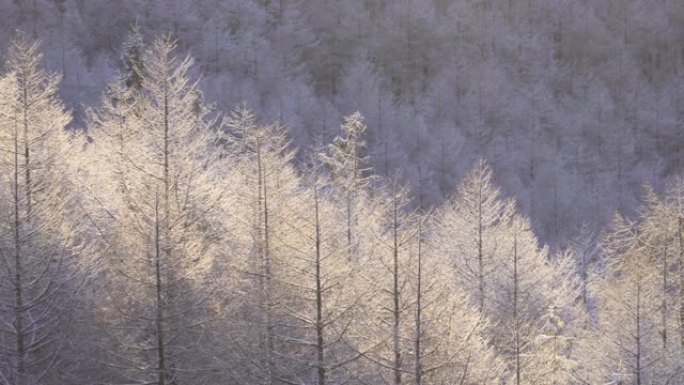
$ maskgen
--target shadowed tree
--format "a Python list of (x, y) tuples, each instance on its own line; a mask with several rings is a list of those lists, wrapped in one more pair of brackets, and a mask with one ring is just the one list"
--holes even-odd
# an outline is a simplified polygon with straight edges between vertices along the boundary
[(2, 219), (0, 227), (0, 343), (0, 382), (13, 385), (52, 384), (75, 381), (66, 373), (77, 370), (77, 351), (70, 350), (74, 312), (80, 280), (77, 261), (73, 253), (79, 238), (74, 212), (75, 196), (72, 187), (64, 176), (68, 169), (70, 140), (65, 128), (72, 118), (56, 96), (60, 77), (49, 73), (40, 68), (41, 56), (38, 51), (38, 45), (20, 37), (11, 44), (5, 73), (0, 78), (0, 214)]

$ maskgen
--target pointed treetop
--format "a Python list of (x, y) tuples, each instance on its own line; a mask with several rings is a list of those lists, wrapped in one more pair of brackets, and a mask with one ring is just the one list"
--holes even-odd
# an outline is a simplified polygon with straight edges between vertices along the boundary
[(366, 180), (363, 175), (367, 172), (366, 165), (368, 158), (362, 155), (366, 145), (363, 136), (368, 127), (364, 124), (364, 119), (360, 112), (356, 112), (344, 118), (345, 122), (341, 127), (343, 134), (342, 136), (337, 136), (328, 147), (327, 154), (321, 154), (322, 161), (329, 169), (334, 179), (347, 188), (355, 189), (361, 186)]
[(125, 84), (129, 89), (140, 90), (142, 87), (145, 74), (144, 53), (145, 47), (143, 38), (137, 21), (130, 27), (130, 31), (123, 45), (123, 55), (122, 59), (124, 66), (124, 72)]
[(22, 76), (22, 74), (28, 74), (37, 72), (39, 64), (42, 59), (42, 55), (39, 50), (40, 48), (40, 41), (30, 41), (23, 32), (18, 31), (9, 48), (9, 56), (7, 62), (8, 70), (16, 72), (18, 76)]

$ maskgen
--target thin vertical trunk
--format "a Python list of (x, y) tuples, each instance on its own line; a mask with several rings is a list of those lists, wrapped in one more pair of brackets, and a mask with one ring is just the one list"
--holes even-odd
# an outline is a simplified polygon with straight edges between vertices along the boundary
[(680, 217), (678, 219), (678, 228), (679, 250), (679, 277), (680, 291), (679, 296), (680, 306), (679, 310), (680, 332), (680, 343), (683, 349), (684, 347), (684, 218)]
[(30, 159), (29, 136), (28, 111), (29, 106), (28, 103), (28, 95), (26, 75), (25, 73), (22, 77), (23, 98), (22, 102), (23, 116), (23, 131), (24, 153), (24, 157), (25, 177), (26, 185), (25, 187), (26, 191), (27, 217), (30, 219), (32, 209), (31, 192), (32, 194), (31, 175)]
[(21, 253), (20, 224), (21, 224), (20, 213), (19, 176), (20, 171), (19, 156), (19, 142), (17, 126), (15, 120), (14, 141), (14, 179), (13, 183), (14, 193), (13, 199), (14, 203), (14, 260), (15, 278), (14, 276), (15, 305), (14, 303), (16, 342), (17, 376), (17, 385), (24, 385), (26, 352), (24, 337), (24, 309), (23, 286), (22, 278), (23, 272)]
[(352, 194), (351, 189), (347, 191), (346, 203), (347, 235), (347, 243), (348, 261), (352, 261), (353, 250), (352, 245)]
[(636, 346), (636, 366), (635, 370), (636, 380), (636, 385), (641, 385), (642, 383), (641, 375), (642, 367), (641, 358), (642, 360), (641, 353), (642, 349), (641, 342), (641, 286), (641, 276), (640, 267), (638, 267), (637, 274), (637, 287), (636, 310), (636, 334), (635, 338)]
[(582, 301), (585, 309), (588, 309), (588, 271), (588, 263), (587, 259), (586, 250), (582, 250), (581, 271), (581, 279)]
[(352, 148), (351, 152), (353, 161), (352, 166), (352, 179), (347, 191), (347, 237), (349, 257), (350, 262), (353, 258), (354, 248), (352, 247), (353, 243), (353, 228), (356, 223), (354, 216), (356, 192), (359, 185), (358, 181), (360, 176), (359, 167), (359, 159), (358, 138), (352, 134)]
[(399, 333), (400, 315), (399, 281), (399, 259), (398, 244), (397, 201), (393, 190), (393, 340), (394, 360), (393, 364), (394, 380), (394, 385), (401, 385), (401, 362), (400, 339)]
[(259, 197), (259, 204), (263, 222), (262, 235), (263, 236), (261, 249), (262, 267), (263, 271), (262, 286), (265, 301), (264, 318), (266, 333), (265, 339), (266, 369), (266, 385), (273, 384), (275, 379), (273, 355), (274, 348), (273, 327), (271, 317), (272, 307), (273, 307), (271, 295), (271, 265), (269, 245), (269, 220), (266, 178), (263, 167), (260, 138), (257, 138), (257, 156)]
[(317, 360), (317, 385), (326, 385), (326, 371), (324, 358), (324, 337), (323, 308), (321, 268), (321, 242), (319, 214), (319, 204), (318, 199), (317, 186), (314, 186), (315, 223), (315, 243), (316, 261), (315, 265), (316, 293), (316, 326), (317, 344), (316, 348)]
[(419, 223), (418, 236), (417, 267), (416, 303), (415, 326), (415, 344), (414, 348), (415, 352), (414, 373), (415, 371), (415, 385), (422, 385), (422, 376), (423, 372), (422, 367), (422, 353), (421, 349), (422, 335), (422, 257), (422, 219)]
[(668, 309), (667, 302), (668, 273), (668, 252), (667, 247), (665, 247), (663, 257), (663, 267), (662, 273), (663, 277), (662, 298), (662, 324), (663, 329), (662, 332), (662, 336), (663, 350), (667, 351), (667, 313)]
[(513, 273), (513, 314), (515, 346), (515, 365), (516, 385), (520, 385), (521, 381), (520, 351), (519, 321), (518, 318), (518, 286), (519, 282), (518, 271), (517, 237), (517, 224), (515, 224), (514, 230), (513, 265), (514, 270)]
[[(169, 169), (169, 153), (170, 149), (169, 146), (170, 136), (169, 113), (168, 84), (165, 80), (164, 85), (164, 101), (163, 132), (163, 139), (164, 143), (163, 152), (164, 152), (163, 169), (164, 197), (164, 236), (168, 237), (169, 225), (169, 192), (170, 188)], [(170, 245), (169, 240), (167, 237), (165, 246), (165, 251), (168, 258), (170, 255), (170, 251), (169, 249)]]
[(157, 339), (157, 345), (156, 347), (158, 359), (158, 366), (157, 371), (158, 385), (166, 385), (167, 374), (165, 350), (164, 329), (164, 320), (162, 288), (161, 246), (160, 231), (159, 204), (158, 195), (155, 195), (155, 234), (155, 268), (156, 314), (155, 323)]
[(478, 238), (477, 242), (478, 252), (478, 278), (479, 300), (479, 311), (484, 312), (485, 300), (484, 266), (483, 243), (483, 215), (482, 192), (483, 188), (482, 183), (480, 180), (478, 194)]
[[(170, 175), (170, 125), (169, 118), (170, 114), (168, 81), (164, 80), (163, 117), (163, 205), (163, 211), (160, 219), (157, 207), (157, 198), (155, 198), (156, 224), (156, 247), (160, 247), (167, 264), (167, 275), (172, 273), (170, 266), (172, 259), (172, 247), (170, 231), (170, 188), (171, 184)], [(175, 376), (172, 372), (173, 365), (169, 365), (163, 369), (161, 377), (166, 382), (172, 382)], [(167, 297), (167, 301), (171, 302), (172, 294), (170, 289), (166, 293)], [(161, 256), (157, 255), (157, 263), (159, 263)], [(168, 276), (168, 282), (172, 282), (172, 278)], [(162, 272), (157, 268), (157, 275)], [(164, 352), (163, 346), (160, 352)], [(161, 381), (159, 385), (165, 385)], [(158, 286), (158, 291), (162, 287)], [(158, 228), (161, 223), (161, 229)]]

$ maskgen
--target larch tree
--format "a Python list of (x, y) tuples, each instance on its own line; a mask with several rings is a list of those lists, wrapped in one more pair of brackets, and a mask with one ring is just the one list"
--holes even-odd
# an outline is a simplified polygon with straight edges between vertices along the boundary
[(90, 215), (100, 239), (102, 314), (100, 319), (107, 334), (110, 367), (114, 369), (110, 382), (142, 382), (166, 385), (187, 383), (191, 377), (193, 383), (205, 383), (214, 368), (203, 352), (202, 346), (210, 335), (213, 317), (210, 306), (221, 275), (213, 268), (219, 255), (217, 228), (219, 208), (223, 196), (214, 171), (217, 164), (217, 137), (210, 128), (214, 123), (197, 87), (187, 76), (193, 60), (175, 56), (176, 42), (168, 35), (156, 40), (144, 56), (146, 69), (139, 92), (131, 93), (121, 77), (111, 88), (117, 97), (113, 99), (106, 96), (103, 105), (90, 113), (90, 125), (94, 143), (90, 151), (91, 166), (83, 182), (90, 192), (88, 206), (92, 211)]
[(300, 192), (300, 180), (291, 162), (294, 156), (282, 126), (278, 124), (257, 124), (255, 116), (247, 109), (243, 107), (234, 110), (227, 122), (226, 154), (234, 159), (230, 178), (235, 182), (228, 186), (233, 203), (231, 207), (226, 207), (225, 211), (234, 222), (233, 240), (242, 252), (235, 262), (237, 272), (236, 289), (244, 293), (228, 321), (241, 327), (227, 333), (238, 349), (236, 358), (243, 369), (235, 375), (241, 383), (275, 384), (290, 381), (301, 372), (301, 364), (297, 363), (298, 351), (289, 335), (292, 330), (287, 327), (295, 289), (288, 277), (293, 268), (289, 236), (296, 210), (293, 206)]
[(590, 287), (597, 314), (592, 325), (583, 337), (579, 349), (583, 362), (578, 372), (581, 379), (593, 383), (604, 383), (608, 382), (642, 384), (655, 383), (672, 384), (681, 382), (682, 368), (673, 355), (677, 350), (664, 347), (663, 341), (664, 313), (663, 303), (667, 303), (668, 290), (663, 290), (663, 267), (654, 257), (652, 245), (647, 244), (653, 239), (645, 235), (643, 227), (618, 215), (611, 230), (603, 236), (602, 247), (606, 257), (602, 280), (595, 280)]
[(78, 350), (70, 350), (73, 336), (77, 295), (82, 279), (78, 262), (74, 254), (81, 241), (74, 213), (75, 197), (73, 187), (64, 176), (68, 169), (71, 143), (70, 136), (65, 128), (72, 118), (57, 97), (57, 88), (61, 78), (42, 69), (38, 43), (32, 43), (21, 37), (12, 42), (5, 72), (0, 78), (0, 215), (3, 219), (0, 228), (0, 258), (2, 265), (0, 276), (0, 382), (15, 385), (48, 384), (74, 381), (69, 372), (78, 372)]
[(329, 146), (327, 154), (322, 154), (322, 162), (328, 166), (333, 180), (340, 188), (343, 202), (346, 206), (347, 235), (347, 243), (350, 261), (358, 250), (356, 229), (357, 223), (357, 207), (364, 196), (364, 190), (369, 182), (366, 166), (367, 158), (364, 154), (366, 144), (364, 138), (367, 127), (361, 114), (357, 112), (345, 118), (345, 122), (341, 127), (344, 136), (337, 136)]
[(334, 191), (330, 182), (323, 178), (315, 165), (307, 181), (302, 184), (301, 192), (287, 204), (293, 210), (285, 227), (275, 236), (290, 256), (288, 264), (283, 270), (283, 281), (286, 285), (289, 300), (281, 300), (282, 316), (290, 326), (287, 340), (293, 352), (298, 352), (290, 368), (297, 368), (296, 361), (304, 364), (299, 373), (293, 373), (292, 381), (310, 381), (319, 385), (353, 382), (354, 374), (350, 367), (361, 357), (361, 353), (355, 349), (352, 337), (355, 329), (353, 325), (362, 315), (361, 311), (362, 303), (368, 299), (367, 286), (359, 282), (363, 265), (347, 259), (345, 212), (333, 199)]
[(406, 190), (394, 179), (380, 190), (374, 192), (375, 210), (367, 214), (369, 224), (364, 226), (374, 233), (374, 239), (368, 250), (369, 257), (363, 271), (371, 292), (370, 301), (362, 307), (367, 315), (359, 320), (358, 330), (353, 334), (361, 336), (363, 342), (356, 345), (365, 358), (366, 367), (360, 367), (361, 381), (400, 384), (446, 384), (454, 381), (465, 384), (478, 383), (497, 383), (504, 373), (505, 363), (498, 355), (486, 333), (490, 330), (489, 319), (472, 302), (469, 291), (457, 280), (453, 280), (457, 270), (444, 258), (442, 243), (454, 242), (452, 238), (436, 238), (436, 234), (443, 234), (438, 227), (440, 223), (411, 210)]
[(587, 223), (583, 223), (577, 230), (576, 234), (567, 242), (567, 248), (576, 259), (575, 263), (580, 277), (582, 302), (587, 309), (589, 308), (589, 296), (588, 292), (589, 276), (590, 271), (594, 263), (596, 263), (599, 255), (598, 242), (593, 232)]
[(571, 383), (576, 380), (575, 375), (583, 359), (578, 353), (578, 343), (589, 321), (589, 315), (582, 299), (583, 288), (581, 271), (576, 265), (577, 257), (567, 250), (557, 255), (552, 256), (546, 265), (548, 276), (539, 280), (540, 286), (544, 284), (548, 285), (545, 294), (545, 308), (537, 318), (538, 329), (531, 341), (532, 348), (535, 353), (530, 370), (536, 377), (536, 381), (544, 381), (549, 384), (556, 385)]
[(681, 363), (681, 358), (684, 351), (681, 342), (681, 314), (680, 310), (681, 298), (681, 262), (678, 257), (679, 245), (678, 233), (679, 229), (678, 209), (670, 203), (677, 200), (676, 178), (669, 185), (664, 198), (659, 197), (650, 186), (645, 186), (645, 193), (643, 197), (637, 229), (638, 238), (636, 246), (641, 254), (645, 264), (653, 266), (653, 289), (657, 294), (655, 300), (660, 302), (652, 304), (657, 310), (658, 317), (657, 338), (660, 351), (656, 352), (658, 356), (655, 370), (658, 374), (658, 381), (680, 382), (684, 373)]
[(456, 270), (445, 261), (439, 246), (441, 242), (451, 242), (451, 239), (440, 239), (433, 236), (438, 225), (432, 216), (423, 214), (417, 223), (417, 234), (410, 247), (414, 255), (413, 262), (409, 270), (410, 306), (413, 313), (413, 320), (406, 342), (413, 347), (408, 350), (414, 365), (410, 374), (412, 384), (447, 384), (456, 381), (463, 384), (482, 383), (497, 383), (502, 376), (505, 365), (492, 346), (486, 332), (489, 326), (487, 318), (472, 305), (467, 291), (453, 278)]
[(456, 195), (448, 201), (440, 214), (438, 238), (453, 240), (450, 242), (441, 244), (442, 252), (449, 257), (457, 271), (456, 277), (468, 291), (480, 311), (485, 312), (489, 298), (494, 295), (490, 282), (492, 273), (497, 266), (496, 256), (507, 246), (501, 245), (499, 227), (511, 218), (514, 212), (512, 202), (502, 199), (500, 189), (494, 185), (492, 171), (484, 161), (479, 161), (475, 167), (467, 174), (459, 186)]
[(564, 285), (557, 285), (553, 278), (558, 275), (550, 261), (547, 247), (540, 247), (527, 218), (515, 214), (511, 219), (501, 224), (501, 251), (496, 260), (497, 268), (493, 273), (490, 281), (495, 294), (492, 298), (492, 307), (487, 309), (487, 315), (491, 318), (492, 326), (489, 330), (494, 345), (507, 361), (512, 384), (535, 384), (558, 375), (546, 354), (542, 350), (538, 338), (545, 339), (548, 334), (544, 320), (546, 316), (556, 311), (563, 312), (565, 308), (573, 306), (576, 299), (572, 294), (559, 296), (557, 290)]
[(371, 364), (372, 382), (385, 382), (397, 385), (403, 384), (413, 364), (408, 351), (414, 347), (409, 345), (412, 320), (412, 304), (415, 299), (409, 285), (409, 273), (415, 253), (411, 248), (417, 235), (416, 214), (408, 211), (408, 198), (407, 191), (396, 179), (392, 179), (380, 190), (376, 191), (376, 208), (367, 218), (373, 221), (368, 226), (375, 238), (371, 248), (369, 261), (364, 271), (372, 293), (371, 300), (365, 305), (368, 315), (361, 322), (362, 332), (367, 343), (358, 345), (360, 349)]
[(637, 226), (638, 236), (637, 241), (644, 259), (658, 268), (655, 278), (659, 283), (659, 296), (661, 302), (658, 310), (661, 317), (659, 334), (661, 339), (663, 352), (673, 353), (680, 350), (681, 346), (678, 336), (679, 315), (677, 309), (680, 302), (679, 293), (676, 289), (679, 285), (675, 269), (679, 269), (679, 262), (677, 258), (677, 242), (678, 220), (663, 199), (660, 198), (650, 186), (645, 186), (646, 191), (642, 200), (642, 205), (640, 211), (640, 221)]
[(667, 208), (668, 215), (665, 218), (669, 219), (671, 225), (664, 228), (671, 228), (673, 233), (671, 242), (675, 264), (678, 266), (677, 275), (675, 279), (678, 288), (677, 299), (678, 318), (677, 323), (680, 348), (684, 350), (684, 176), (679, 175), (669, 180), (667, 192), (664, 202)]

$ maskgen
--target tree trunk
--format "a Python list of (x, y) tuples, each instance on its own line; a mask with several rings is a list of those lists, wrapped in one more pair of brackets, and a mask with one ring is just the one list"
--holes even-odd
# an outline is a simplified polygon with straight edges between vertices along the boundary
[(21, 252), (20, 226), (21, 222), (20, 215), (19, 182), (19, 173), (20, 169), (19, 160), (19, 141), (16, 123), (15, 120), (14, 145), (14, 181), (13, 185), (14, 189), (14, 244), (15, 248), (14, 259), (14, 284), (15, 298), (14, 311), (16, 338), (17, 381), (16, 385), (24, 385), (26, 368), (25, 367), (26, 353), (24, 337), (24, 305), (22, 276), (23, 270)]
[(265, 305), (264, 314), (265, 332), (265, 351), (266, 385), (274, 384), (275, 374), (275, 363), (273, 358), (274, 350), (274, 332), (271, 318), (273, 305), (271, 295), (271, 286), (272, 272), (270, 256), (269, 237), (269, 223), (268, 200), (266, 178), (262, 159), (260, 139), (257, 139), (257, 150), (258, 182), (259, 191), (258, 192), (259, 208), (262, 216), (261, 221), (263, 221), (261, 246), (262, 270), (262, 287)]
[(636, 365), (635, 371), (636, 379), (636, 385), (642, 385), (641, 370), (642, 372), (641, 353), (642, 350), (641, 341), (642, 338), (641, 333), (641, 276), (640, 267), (638, 267), (637, 275), (637, 287), (636, 310), (636, 334), (635, 338), (636, 348), (636, 355), (635, 353)]
[(513, 266), (514, 269), (513, 274), (513, 321), (514, 325), (515, 365), (516, 385), (520, 385), (521, 383), (520, 349), (519, 322), (518, 317), (518, 285), (519, 281), (518, 272), (517, 238), (517, 224), (514, 224), (515, 228), (514, 229)]
[(679, 301), (680, 309), (679, 307), (680, 335), (680, 343), (683, 349), (684, 347), (684, 221), (682, 217), (678, 217), (678, 228), (679, 250), (679, 272), (680, 286)]
[(23, 111), (23, 130), (24, 152), (24, 159), (26, 190), (27, 217), (30, 219), (32, 208), (32, 199), (31, 192), (32, 194), (31, 177), (30, 157), (29, 140), (28, 109), (29, 108), (28, 101), (28, 93), (26, 81), (26, 73), (22, 77), (23, 99), (23, 103), (22, 107)]
[(668, 252), (667, 247), (665, 247), (663, 257), (663, 269), (662, 271), (663, 279), (662, 296), (663, 294), (662, 303), (662, 324), (663, 329), (662, 332), (662, 336), (663, 350), (667, 352), (667, 312), (668, 308), (667, 303), (668, 272)]
[(484, 313), (485, 299), (484, 265), (483, 244), (483, 226), (482, 222), (483, 218), (482, 196), (482, 188), (483, 190), (482, 182), (479, 182), (478, 199), (478, 238), (477, 242), (478, 252), (478, 279), (479, 301), (479, 311)]
[(397, 210), (398, 210), (396, 198), (393, 190), (393, 275), (393, 340), (394, 360), (393, 364), (394, 380), (394, 385), (401, 385), (401, 361), (400, 338), (399, 334), (400, 316), (399, 280), (399, 268), (398, 235)]
[(422, 385), (422, 376), (423, 372), (422, 367), (422, 354), (421, 350), (422, 334), (422, 285), (422, 219), (419, 223), (418, 236), (417, 268), (416, 308), (415, 329), (415, 344), (414, 348), (415, 352), (415, 365), (414, 370), (415, 374), (415, 385)]
[(319, 206), (317, 190), (318, 186), (314, 186), (315, 223), (315, 248), (316, 256), (315, 269), (316, 291), (316, 338), (317, 370), (317, 385), (326, 385), (326, 371), (324, 357), (324, 335), (323, 310), (321, 266), (321, 243), (319, 213)]
[(156, 326), (157, 344), (156, 348), (158, 359), (158, 366), (157, 371), (158, 385), (165, 385), (167, 376), (164, 333), (164, 318), (162, 288), (162, 279), (160, 227), (160, 223), (158, 201), (157, 195), (155, 198), (155, 271), (156, 309), (155, 328)]

